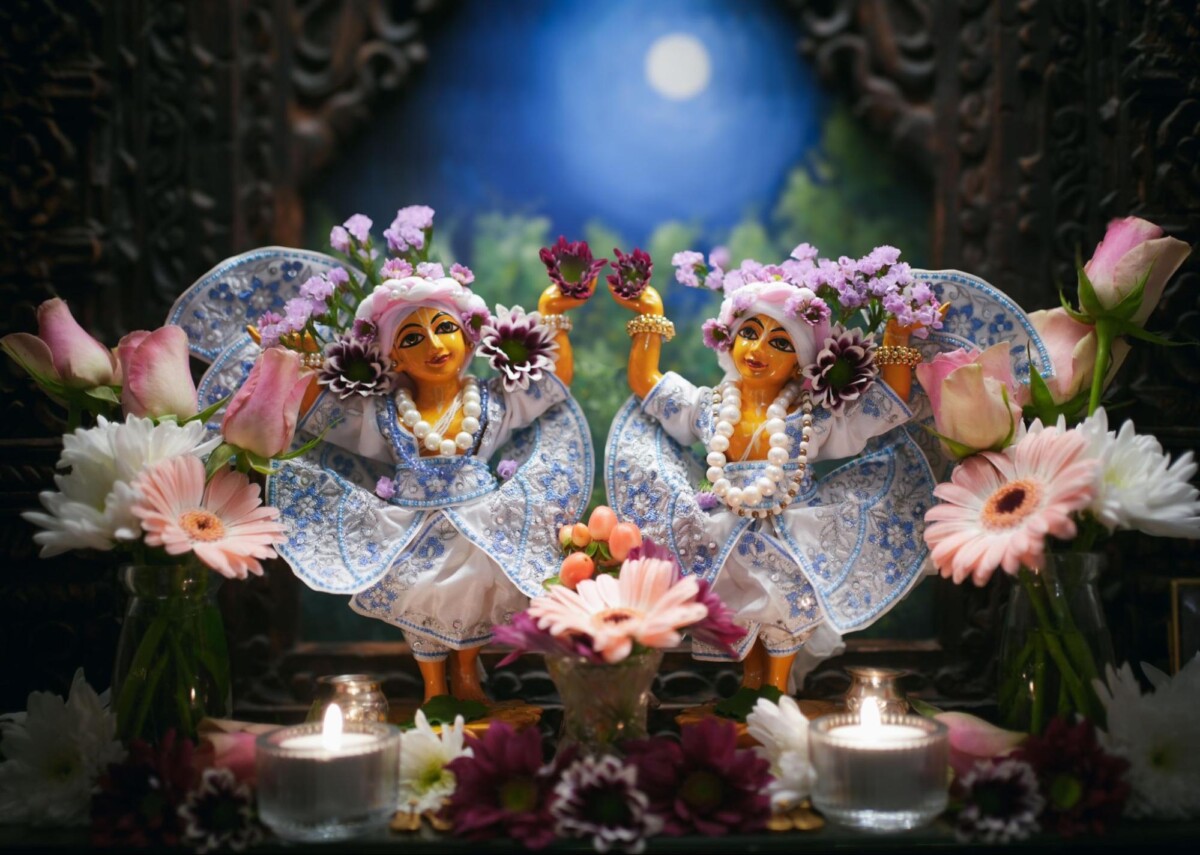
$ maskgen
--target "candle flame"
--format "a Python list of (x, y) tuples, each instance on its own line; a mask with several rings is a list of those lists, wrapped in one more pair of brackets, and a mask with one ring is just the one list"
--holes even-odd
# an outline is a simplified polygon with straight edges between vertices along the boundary
[(882, 729), (881, 712), (879, 704), (876, 698), (872, 697), (867, 697), (863, 699), (860, 710), (860, 724), (865, 729), (879, 733)]
[(343, 714), (338, 703), (332, 703), (327, 709), (323, 720), (322, 739), (323, 747), (329, 751), (336, 751), (340, 749), (342, 741), (343, 725)]

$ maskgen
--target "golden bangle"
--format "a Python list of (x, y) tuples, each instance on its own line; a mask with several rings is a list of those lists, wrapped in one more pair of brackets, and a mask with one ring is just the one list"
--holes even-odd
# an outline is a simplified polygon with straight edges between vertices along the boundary
[(914, 347), (895, 345), (884, 345), (876, 348), (875, 355), (875, 363), (880, 366), (895, 365), (902, 365), (910, 367), (914, 367), (924, 361), (921, 352)]
[(673, 323), (663, 315), (640, 315), (627, 322), (626, 327), (627, 333), (631, 337), (639, 333), (652, 333), (663, 337), (666, 341), (670, 341), (675, 335), (675, 328)]
[(553, 331), (568, 333), (572, 330), (573, 324), (569, 316), (561, 313), (542, 313), (541, 318), (542, 324)]

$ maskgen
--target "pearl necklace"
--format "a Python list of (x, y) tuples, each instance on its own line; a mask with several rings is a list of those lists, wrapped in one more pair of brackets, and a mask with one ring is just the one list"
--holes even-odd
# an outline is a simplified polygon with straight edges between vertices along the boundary
[[(436, 424), (432, 426), (424, 420), (407, 389), (401, 389), (397, 394), (397, 409), (403, 423), (426, 449), (448, 457), (469, 449), (475, 444), (474, 433), (479, 430), (482, 411), (478, 381), (473, 376), (467, 376), (459, 392)], [(453, 439), (443, 438), (443, 434), (461, 406), (464, 414), (459, 431)]]
[[(788, 382), (767, 410), (767, 419), (759, 429), (767, 431), (769, 438), (768, 464), (764, 473), (751, 484), (742, 488), (734, 487), (725, 475), (726, 456), (735, 425), (741, 419), (741, 390), (734, 381), (725, 381), (713, 393), (714, 435), (707, 445), (707, 477), (712, 485), (712, 491), (740, 516), (752, 515), (761, 519), (781, 513), (798, 493), (806, 471), (808, 450), (813, 424), (811, 394), (797, 382)], [(789, 462), (788, 439), (785, 420), (789, 409), (799, 395), (802, 414), (802, 429), (796, 468), (788, 484), (784, 465)], [(742, 506), (752, 506), (773, 497), (774, 501), (770, 507), (763, 509), (748, 509)], [(745, 450), (748, 455), (754, 441), (753, 437)]]

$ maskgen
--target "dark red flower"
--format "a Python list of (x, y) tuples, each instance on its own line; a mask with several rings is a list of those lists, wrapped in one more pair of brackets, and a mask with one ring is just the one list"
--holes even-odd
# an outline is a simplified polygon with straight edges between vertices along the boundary
[(546, 267), (550, 277), (558, 286), (562, 296), (585, 299), (591, 295), (595, 280), (606, 263), (606, 259), (595, 260), (586, 241), (569, 242), (561, 235), (552, 247), (543, 247), (538, 255)]
[(92, 845), (122, 847), (176, 846), (184, 829), (178, 810), (199, 778), (199, 773), (194, 760), (195, 747), (189, 739), (177, 739), (173, 729), (165, 735), (156, 747), (138, 739), (130, 742), (127, 760), (111, 766), (99, 779), (99, 791), (93, 796), (91, 837)]
[(734, 622), (733, 613), (715, 593), (707, 580), (699, 580), (699, 591), (696, 600), (708, 608), (708, 616), (688, 629), (688, 633), (694, 638), (705, 644), (733, 653), (733, 644), (745, 636), (746, 630)]
[(1130, 765), (1126, 760), (1107, 754), (1098, 742), (1094, 725), (1085, 719), (1074, 725), (1061, 717), (1051, 720), (1041, 735), (1030, 735), (1013, 756), (1032, 765), (1038, 777), (1040, 791), (1046, 802), (1041, 818), (1042, 828), (1066, 836), (1087, 832), (1101, 833), (1110, 822), (1120, 817), (1130, 791), (1125, 775)]
[(493, 631), (493, 642), (513, 648), (511, 652), (497, 664), (503, 666), (515, 661), (524, 653), (542, 653), (547, 655), (574, 656), (582, 657), (595, 664), (602, 664), (606, 660), (593, 649), (589, 638), (582, 636), (555, 636), (548, 631), (540, 628), (528, 612), (522, 611), (514, 615), (509, 624), (494, 626)]
[(541, 737), (537, 728), (532, 726), (516, 733), (507, 723), (493, 722), (482, 738), (469, 737), (467, 743), (474, 756), (457, 758), (445, 766), (456, 778), (456, 790), (444, 810), (444, 817), (453, 824), (454, 834), (475, 840), (484, 840), (499, 836), (511, 837), (531, 849), (543, 848), (555, 839), (554, 820), (549, 810), (559, 766), (543, 764)]
[(770, 802), (764, 791), (769, 779), (769, 763), (756, 755), (753, 750), (736, 748), (737, 732), (734, 723), (713, 718), (683, 729), (680, 742), (662, 738), (633, 741), (622, 745), (628, 760), (638, 767), (638, 787), (649, 797), (651, 808), (664, 821), (664, 833), (671, 835), (694, 833), (711, 836), (761, 828), (770, 816)]
[(630, 255), (626, 255), (618, 248), (614, 248), (613, 272), (606, 277), (611, 288), (617, 295), (627, 299), (636, 299), (645, 290), (652, 276), (653, 264), (650, 255), (636, 247)]

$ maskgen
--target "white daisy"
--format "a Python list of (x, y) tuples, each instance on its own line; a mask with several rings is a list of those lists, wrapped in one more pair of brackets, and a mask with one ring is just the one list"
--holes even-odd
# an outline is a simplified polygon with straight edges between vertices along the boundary
[(1200, 493), (1189, 481), (1198, 469), (1191, 451), (1187, 452), (1172, 462), (1154, 435), (1137, 435), (1131, 421), (1124, 422), (1118, 432), (1109, 431), (1106, 410), (1100, 408), (1075, 429), (1088, 439), (1087, 455), (1100, 461), (1098, 493), (1089, 510), (1109, 529), (1135, 529), (1154, 536), (1200, 538)]
[(54, 476), (59, 492), (45, 491), (39, 497), (47, 513), (26, 511), (22, 517), (44, 529), (34, 534), (34, 540), (42, 546), (41, 557), (49, 557), (76, 549), (112, 550), (117, 541), (132, 541), (142, 537), (142, 528), (130, 508), (139, 495), (131, 484), (142, 470), (163, 460), (183, 454), (205, 455), (220, 443), (219, 435), (206, 440), (206, 430), (198, 420), (181, 426), (169, 420), (156, 425), (151, 419), (129, 416), (123, 424), (98, 417), (96, 427), (76, 431), (63, 437), (63, 451), (56, 466), (68, 472)]
[(1101, 741), (1109, 752), (1127, 759), (1131, 765), (1128, 776), (1132, 791), (1125, 812), (1131, 816), (1179, 819), (1200, 817), (1200, 766), (1195, 762), (1200, 753), (1200, 728), (1194, 712), (1200, 704), (1200, 657), (1196, 657), (1172, 679), (1143, 663), (1143, 668), (1156, 688), (1144, 695), (1129, 665), (1107, 669), (1107, 683), (1096, 680), (1094, 686), (1107, 711), (1107, 730), (1101, 734)]
[(442, 725), (440, 735), (433, 730), (422, 711), (418, 710), (415, 719), (415, 728), (403, 734), (401, 748), (400, 773), (400, 807), (416, 814), (437, 810), (455, 792), (456, 782), (454, 774), (444, 767), (459, 756), (472, 756), (472, 750), (464, 747), (465, 722), (463, 716), (457, 716), (453, 726)]
[(81, 669), (76, 672), (67, 701), (49, 692), (30, 693), (27, 713), (5, 716), (0, 721), (4, 761), (0, 763), (0, 823), (27, 823), (37, 825), (83, 825), (88, 822), (91, 797), (98, 777), (111, 764), (124, 758), (124, 748), (116, 738), (116, 718), (87, 683)]
[(767, 786), (775, 810), (797, 805), (810, 794), (815, 775), (808, 758), (808, 721), (793, 698), (785, 694), (777, 704), (761, 697), (746, 720), (748, 733), (759, 742), (756, 752), (769, 762), (773, 781)]

